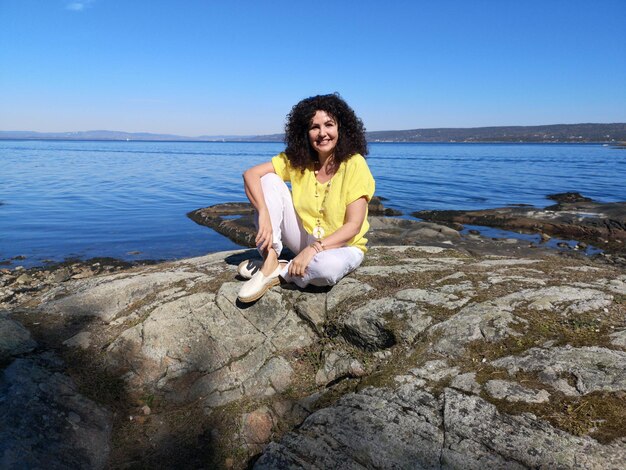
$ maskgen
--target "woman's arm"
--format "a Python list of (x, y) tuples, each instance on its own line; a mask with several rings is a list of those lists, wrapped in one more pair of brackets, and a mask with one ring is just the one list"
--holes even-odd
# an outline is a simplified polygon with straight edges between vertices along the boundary
[(368, 203), (366, 197), (361, 197), (354, 201), (347, 206), (344, 221), (344, 225), (323, 240), (322, 241), (324, 249), (337, 248), (344, 246), (361, 231), (362, 226), (365, 219), (367, 207)]
[[(366, 215), (368, 203), (366, 197), (361, 197), (347, 206), (343, 225), (332, 234), (322, 240), (323, 245), (323, 249), (339, 248), (343, 246), (360, 232), (362, 226)], [(308, 265), (318, 251), (315, 247), (308, 246), (295, 257), (289, 266), (289, 274), (293, 276), (303, 276)]]
[(255, 241), (257, 245), (261, 244), (259, 248), (263, 252), (270, 248), (272, 244), (272, 227), (271, 222), (261, 186), (261, 177), (269, 173), (275, 173), (272, 162), (265, 162), (246, 170), (243, 174), (245, 192), (248, 198), (259, 214), (259, 227)]

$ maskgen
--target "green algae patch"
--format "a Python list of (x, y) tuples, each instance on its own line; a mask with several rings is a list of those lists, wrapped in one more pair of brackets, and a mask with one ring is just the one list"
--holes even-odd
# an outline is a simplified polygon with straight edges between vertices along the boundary
[(401, 253), (404, 258), (419, 259), (453, 258), (464, 259), (470, 260), (474, 258), (472, 256), (452, 248), (445, 248), (439, 252), (433, 253), (426, 250), (422, 250), (418, 248), (409, 248)]
[[(616, 440), (626, 437), (626, 428), (623, 424), (626, 420), (626, 408), (624, 402), (626, 395), (622, 392), (595, 392), (582, 396), (570, 397), (557, 392), (553, 392), (548, 402), (539, 404), (519, 402), (510, 402), (493, 398), (483, 392), (483, 398), (495, 405), (500, 412), (516, 415), (523, 413), (532, 413), (540, 419), (547, 421), (555, 427), (576, 436), (589, 436), (604, 444), (608, 444)], [(537, 382), (529, 380), (518, 382), (522, 385), (534, 388), (539, 388)]]

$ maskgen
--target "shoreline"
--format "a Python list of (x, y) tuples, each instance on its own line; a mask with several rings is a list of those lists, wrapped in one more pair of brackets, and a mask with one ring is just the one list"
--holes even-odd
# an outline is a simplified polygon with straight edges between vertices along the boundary
[[(456, 144), (460, 145), (471, 144), (500, 145), (596, 145), (608, 146), (617, 149), (626, 149), (626, 143), (615, 141), (517, 141), (495, 140), (453, 140), (431, 141), (413, 141), (391, 140), (369, 140), (367, 144), (406, 144), (429, 145)], [(127, 143), (131, 142), (144, 143), (215, 143), (238, 144), (245, 143), (260, 144), (282, 144), (282, 140), (163, 140), (129, 139), (81, 139), (59, 138), (4, 138), (0, 137), (0, 141), (7, 141), (26, 142), (30, 141), (45, 142), (112, 142)]]
[[(556, 204), (544, 208), (515, 204), (500, 208), (477, 210), (438, 210), (412, 212), (407, 218), (402, 212), (385, 207), (386, 198), (375, 196), (369, 206), (369, 217), (382, 217), (382, 224), (387, 217), (390, 225), (398, 223), (391, 221), (394, 216), (403, 216), (406, 225), (428, 222), (444, 225), (456, 231), (467, 241), (483, 239), (483, 243), (487, 241), (517, 243), (532, 249), (540, 248), (565, 253), (578, 253), (590, 258), (618, 259), (626, 256), (626, 202), (598, 203), (575, 192), (547, 195), (546, 198), (554, 200)], [(198, 224), (208, 227), (243, 248), (253, 248), (254, 228), (251, 216), (253, 211), (249, 203), (223, 203), (189, 212), (186, 216)], [(31, 263), (27, 256), (21, 255), (0, 259), (0, 270), (12, 271), (17, 269), (53, 271), (61, 267), (77, 264), (86, 265), (97, 263), (129, 267), (155, 264), (221, 252), (216, 250), (181, 257), (144, 259), (102, 256), (93, 256), (85, 258), (72, 256), (58, 261), (45, 258)], [(369, 233), (370, 246), (389, 244), (389, 240), (379, 240), (373, 231)], [(128, 252), (128, 256), (139, 256), (142, 252)], [(19, 261), (27, 261), (25, 267)]]

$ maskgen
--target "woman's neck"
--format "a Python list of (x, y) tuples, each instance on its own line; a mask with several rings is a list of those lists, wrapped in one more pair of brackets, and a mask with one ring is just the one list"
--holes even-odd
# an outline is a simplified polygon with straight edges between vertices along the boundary
[(325, 155), (318, 153), (319, 168), (321, 169), (325, 168), (327, 171), (331, 166), (332, 168), (334, 153), (332, 153)]

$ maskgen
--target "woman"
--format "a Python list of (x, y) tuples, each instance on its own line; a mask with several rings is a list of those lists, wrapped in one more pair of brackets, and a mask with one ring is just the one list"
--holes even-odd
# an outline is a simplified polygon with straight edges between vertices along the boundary
[[(255, 241), (264, 259), (261, 266), (250, 261), (241, 263), (237, 272), (243, 277), (249, 279), (241, 288), (238, 295), (240, 302), (252, 302), (261, 297), (270, 287), (279, 284), (279, 276), (301, 287), (308, 285), (333, 285), (362, 263), (367, 240), (364, 236), (369, 227), (367, 220), (368, 203), (374, 193), (375, 183), (363, 156), (368, 153), (362, 121), (337, 93), (307, 98), (295, 105), (287, 117), (286, 132), (286, 150), (269, 161), (248, 169), (243, 175), (245, 192), (258, 213), (258, 230)], [(280, 262), (278, 258), (284, 243), (296, 256), (290, 263)], [(286, 181), (291, 183), (291, 193), (286, 185)]]

